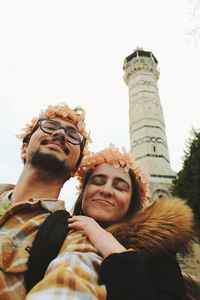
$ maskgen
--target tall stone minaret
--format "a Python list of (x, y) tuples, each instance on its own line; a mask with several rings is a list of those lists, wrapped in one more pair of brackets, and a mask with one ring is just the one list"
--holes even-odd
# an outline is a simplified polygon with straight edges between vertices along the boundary
[(125, 58), (123, 69), (124, 69), (124, 80), (128, 86), (129, 90), (129, 118), (131, 150), (136, 160), (140, 161), (143, 168), (150, 176), (150, 196), (151, 200), (169, 195), (169, 189), (172, 179), (175, 175), (170, 166), (168, 148), (165, 130), (165, 125), (162, 108), (160, 102), (159, 93), (157, 85), (157, 81), (159, 77), (159, 71), (157, 66), (158, 62), (153, 54), (138, 47), (132, 54)]

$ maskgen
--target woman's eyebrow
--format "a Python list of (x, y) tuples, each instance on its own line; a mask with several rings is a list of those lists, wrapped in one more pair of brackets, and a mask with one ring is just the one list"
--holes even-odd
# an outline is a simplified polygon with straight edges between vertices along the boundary
[(91, 179), (99, 177), (97, 178), (101, 178), (106, 179), (107, 177), (107, 175), (101, 174), (96, 174), (92, 176)]
[(130, 185), (127, 181), (120, 177), (115, 177), (114, 180), (118, 182), (120, 182), (124, 184), (129, 188), (130, 188)]

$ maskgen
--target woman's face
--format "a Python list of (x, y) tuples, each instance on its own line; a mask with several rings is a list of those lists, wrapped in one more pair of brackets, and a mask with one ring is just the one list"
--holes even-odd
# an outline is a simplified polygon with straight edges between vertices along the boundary
[(83, 196), (82, 207), (84, 214), (93, 218), (98, 222), (104, 225), (109, 225), (119, 221), (125, 216), (128, 210), (130, 204), (132, 192), (132, 186), (131, 179), (128, 173), (125, 173), (121, 168), (117, 168), (112, 165), (107, 163), (103, 163), (95, 168), (90, 177), (86, 186)]

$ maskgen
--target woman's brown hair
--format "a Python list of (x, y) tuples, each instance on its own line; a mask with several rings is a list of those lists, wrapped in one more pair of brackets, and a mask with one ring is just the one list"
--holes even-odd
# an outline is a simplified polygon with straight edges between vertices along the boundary
[[(140, 190), (137, 182), (136, 177), (132, 169), (129, 170), (129, 174), (131, 181), (132, 185), (132, 189), (131, 200), (129, 208), (127, 213), (125, 217), (127, 219), (132, 216), (139, 211), (142, 207)], [(94, 169), (90, 169), (85, 176), (83, 180), (82, 189), (77, 199), (73, 208), (73, 215), (79, 215), (83, 214), (82, 207), (82, 202), (85, 189), (90, 178), (92, 174), (93, 170)]]

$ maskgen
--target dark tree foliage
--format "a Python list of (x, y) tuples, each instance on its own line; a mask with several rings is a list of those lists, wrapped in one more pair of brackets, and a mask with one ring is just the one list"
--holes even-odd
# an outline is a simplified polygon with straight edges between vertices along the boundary
[(193, 128), (191, 136), (188, 142), (186, 151), (184, 153), (183, 162), (183, 166), (181, 170), (177, 173), (176, 177), (173, 181), (171, 191), (174, 196), (180, 197), (187, 200), (188, 204), (192, 207), (195, 217), (196, 223), (196, 228), (197, 234), (200, 239), (200, 130), (194, 130)]

